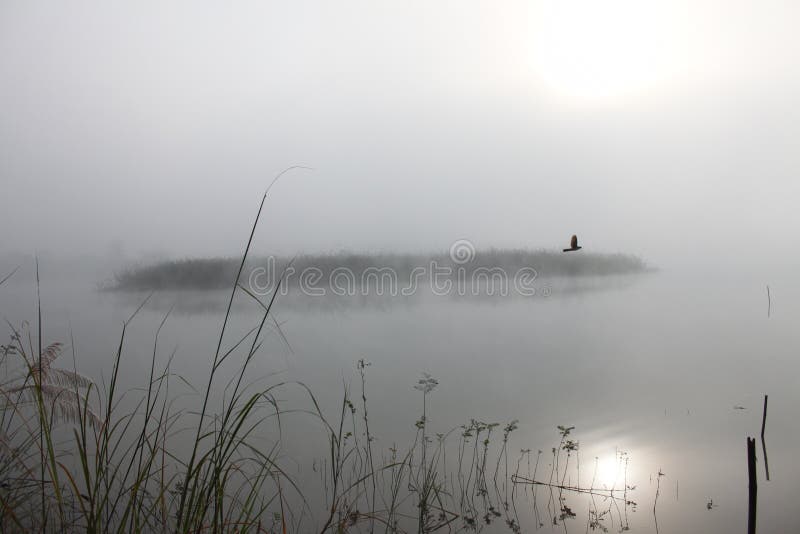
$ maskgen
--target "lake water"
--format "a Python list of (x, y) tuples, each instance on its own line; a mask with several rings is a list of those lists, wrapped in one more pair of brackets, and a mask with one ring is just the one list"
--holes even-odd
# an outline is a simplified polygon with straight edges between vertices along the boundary
[[(279, 298), (275, 313), (290, 347), (272, 330), (247, 375), (252, 378), (269, 375), (264, 384), (298, 379), (309, 386), (330, 418), (337, 418), (344, 385), (361, 395), (356, 361), (366, 358), (370, 424), (376, 448), (385, 453), (393, 445), (406, 448), (413, 441), (422, 407), (422, 394), (413, 388), (424, 371), (440, 382), (427, 398), (429, 434), (446, 432), (473, 419), (502, 423), (519, 420), (508, 444), (510, 463), (515, 466), (521, 450), (542, 451), (536, 478), (548, 481), (552, 448), (559, 445), (558, 425), (575, 426), (569, 437), (579, 441), (580, 472), (569, 469), (569, 484), (584, 487), (633, 487), (625, 497), (636, 505), (564, 491), (553, 494), (545, 487), (517, 489), (513, 505), (522, 531), (618, 531), (674, 533), (722, 533), (747, 531), (746, 436), (760, 437), (764, 393), (770, 395), (766, 434), (770, 481), (765, 480), (761, 443), (757, 438), (759, 533), (800, 531), (793, 507), (800, 491), (800, 471), (796, 457), (800, 426), (795, 410), (799, 405), (800, 286), (788, 275), (772, 281), (772, 309), (768, 318), (765, 283), (746, 273), (717, 275), (665, 270), (626, 278), (544, 279), (549, 296), (443, 297), (424, 292), (411, 297), (311, 297), (292, 294)], [(168, 309), (174, 306), (159, 339), (159, 362), (175, 351), (172, 370), (202, 388), (221, 324), (228, 292), (162, 293), (154, 295), (130, 325), (122, 362), (123, 390), (146, 382), (156, 329)], [(70, 328), (74, 337), (79, 369), (97, 381), (107, 380), (123, 323), (145, 295), (95, 291), (96, 281), (44, 269), (41, 286), (45, 341), (69, 341)], [(291, 472), (303, 485), (319, 484), (314, 458), (325, 455), (326, 437), (319, 426), (301, 418), (290, 428)], [(13, 324), (35, 319), (35, 285), (25, 276), (0, 288), (0, 313)], [(234, 309), (229, 341), (258, 322), (258, 307), (244, 297)], [(281, 401), (306, 403), (301, 396), (287, 390)], [(617, 461), (619, 451), (627, 453), (627, 473)], [(505, 531), (503, 519), (486, 530)], [(189, 395), (184, 401), (189, 406), (198, 399)]]

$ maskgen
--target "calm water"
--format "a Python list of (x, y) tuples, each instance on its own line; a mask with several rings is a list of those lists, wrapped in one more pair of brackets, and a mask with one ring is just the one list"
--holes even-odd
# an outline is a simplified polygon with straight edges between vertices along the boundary
[[(799, 404), (800, 287), (788, 276), (772, 281), (773, 304), (768, 319), (764, 282), (748, 275), (704, 276), (689, 272), (663, 271), (637, 277), (546, 281), (551, 296), (478, 298), (439, 297), (426, 293), (407, 298), (316, 298), (291, 295), (278, 301), (277, 316), (291, 349), (273, 332), (250, 372), (253, 378), (277, 372), (265, 381), (301, 380), (313, 390), (332, 417), (336, 417), (344, 383), (359, 389), (355, 364), (360, 357), (369, 361), (367, 386), (372, 431), (381, 450), (410, 445), (421, 408), (422, 396), (412, 388), (424, 371), (441, 382), (428, 398), (430, 432), (445, 432), (472, 419), (501, 422), (520, 420), (508, 446), (513, 464), (522, 448), (543, 451), (537, 478), (549, 470), (549, 451), (559, 443), (557, 425), (575, 426), (571, 437), (580, 441), (580, 473), (569, 474), (572, 484), (623, 487), (623, 475), (614, 458), (618, 450), (627, 452), (631, 507), (564, 492), (564, 502), (540, 487), (535, 499), (524, 489), (515, 502), (522, 530), (590, 531), (588, 509), (609, 510), (600, 523), (613, 532), (627, 525), (633, 532), (722, 533), (746, 531), (747, 505), (746, 437), (760, 435), (763, 394), (770, 394), (766, 435), (771, 479), (765, 482), (759, 441), (759, 532), (792, 532), (800, 529), (793, 507), (800, 490), (796, 453), (800, 437), (796, 408)], [(212, 292), (203, 294), (165, 293), (154, 295), (131, 325), (122, 363), (124, 386), (133, 387), (146, 381), (156, 328), (167, 310), (175, 305), (159, 340), (159, 353), (164, 360), (175, 349), (173, 370), (196, 385), (204, 383), (228, 293)], [(122, 323), (145, 296), (94, 291), (94, 281), (45, 271), (41, 287), (46, 341), (68, 341), (70, 326), (74, 334), (79, 368), (99, 382), (109, 375)], [(319, 479), (310, 467), (325, 438), (317, 425), (299, 420), (290, 435), (296, 479), (313, 486)], [(25, 278), (0, 288), (0, 312), (12, 323), (35, 318), (35, 286)], [(258, 308), (243, 301), (235, 310), (231, 339), (257, 322)], [(567, 504), (576, 517), (552, 521)], [(290, 391), (283, 397), (286, 402), (303, 401)], [(660, 484), (660, 492), (654, 514), (655, 491)]]

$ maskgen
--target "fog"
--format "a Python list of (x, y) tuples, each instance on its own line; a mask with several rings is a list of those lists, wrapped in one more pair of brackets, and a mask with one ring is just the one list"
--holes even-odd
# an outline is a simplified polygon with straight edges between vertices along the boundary
[[(209, 381), (212, 411), (224, 404), (247, 344), (260, 349), (246, 380), (299, 380), (311, 387), (326, 415), (342, 408), (343, 386), (357, 392), (361, 376), (354, 362), (367, 359), (376, 451), (416, 450), (425, 440), (427, 415), (419, 416), (419, 373), (429, 372), (441, 382), (426, 404), (433, 409), (429, 437), (472, 420), (518, 422), (520, 430), (502, 451), (560, 451), (556, 425), (575, 424), (583, 458), (560, 468), (591, 491), (575, 508), (588, 529), (597, 508), (589, 479), (592, 457), (611, 463), (599, 481), (614, 488), (619, 450), (630, 451), (631, 466), (617, 528), (628, 522), (628, 480), (639, 486), (640, 513), (630, 519), (635, 532), (743, 531), (746, 493), (743, 436), (757, 435), (763, 394), (770, 394), (770, 482), (760, 480), (760, 526), (778, 533), (797, 527), (792, 509), (798, 490), (796, 325), (800, 310), (798, 235), (800, 42), (796, 29), (800, 4), (777, 1), (477, 1), (109, 2), (8, 2), (0, 5), (0, 280), (17, 265), (21, 269), (0, 288), (0, 316), (10, 327), (0, 340), (22, 343), (10, 329), (41, 330), (44, 341), (67, 341), (87, 379), (106, 387), (113, 367), (132, 411), (150, 371), (172, 365), (176, 421), (192, 427), (215, 348), (233, 346), (219, 377)], [(319, 428), (291, 421), (279, 435), (281, 467), (310, 492), (307, 520), (319, 527), (331, 506), (321, 494), (318, 467), (329, 439)], [(263, 317), (275, 284), (256, 291), (252, 274), (276, 257), (279, 267), (318, 268), (329, 280), (324, 297), (292, 280)], [(455, 289), (461, 273), (484, 272), (478, 294), (438, 293), (431, 272), (407, 293), (408, 274), (435, 260), (452, 269), (446, 280)], [(333, 272), (341, 268), (381, 285), (385, 268), (399, 275), (401, 291), (386, 296), (352, 282), (353, 293), (334, 292)], [(264, 192), (282, 170), (295, 166), (270, 188), (235, 300), (226, 314), (230, 286)], [(550, 485), (547, 525), (560, 532), (575, 517)], [(530, 291), (497, 294), (487, 289), (514, 285), (533, 266)], [(519, 518), (525, 532), (543, 526), (536, 510)], [(191, 442), (177, 433), (169, 438), (179, 457)], [(126, 337), (119, 361), (114, 359), (123, 322)], [(575, 233), (583, 249), (562, 254)], [(464, 261), (452, 251), (456, 243), (469, 253)], [(656, 512), (663, 475), (668, 488)], [(484, 269), (503, 268), (499, 282)]]
[[(600, 11), (586, 4), (443, 2), (310, 2), (237, 4), (140, 2), (124, 4), (3, 2), (0, 10), (0, 176), (6, 200), (0, 214), (0, 251), (29, 253), (154, 255), (172, 257), (240, 253), (262, 191), (280, 169), (300, 163), (316, 169), (287, 174), (272, 191), (255, 248), (284, 254), (341, 250), (442, 250), (462, 237), (482, 246), (561, 248), (573, 232), (591, 249), (638, 254), (659, 265), (745, 262), (761, 268), (798, 261), (786, 245), (796, 239), (797, 151), (798, 38), (792, 27), (799, 7), (785, 2), (671, 2), (662, 6), (614, 0)], [(559, 57), (563, 62), (596, 61), (592, 76), (624, 67), (642, 74), (620, 88), (606, 82), (595, 94), (572, 94), (568, 78), (546, 70)], [(613, 48), (591, 40), (615, 35), (622, 40)], [(560, 40), (579, 43), (564, 51)]]

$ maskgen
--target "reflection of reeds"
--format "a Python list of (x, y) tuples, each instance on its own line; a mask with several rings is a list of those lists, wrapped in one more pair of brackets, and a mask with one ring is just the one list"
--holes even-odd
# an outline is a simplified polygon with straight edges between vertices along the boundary
[[(553, 459), (549, 481), (541, 481), (536, 478), (536, 470), (526, 476), (521, 475), (518, 462), (516, 471), (510, 478), (510, 482), (515, 486), (533, 487), (534, 511), (537, 524), (542, 527), (536, 502), (536, 488), (544, 488), (548, 491), (549, 499), (546, 507), (554, 525), (564, 522), (577, 516), (572, 507), (567, 504), (567, 500), (570, 495), (583, 495), (588, 497), (591, 503), (587, 513), (587, 529), (608, 532), (604, 521), (612, 516), (615, 509), (622, 530), (628, 530), (628, 508), (636, 508), (636, 503), (628, 498), (628, 492), (636, 488), (627, 484), (627, 469), (629, 458), (626, 452), (616, 451), (617, 471), (623, 468), (625, 485), (623, 490), (618, 490), (615, 486), (599, 488), (595, 486), (599, 459), (595, 457), (595, 467), (590, 487), (581, 487), (579, 472), (580, 463), (578, 456), (575, 463), (576, 484), (567, 482), (571, 454), (579, 452), (579, 442), (568, 438), (575, 427), (557, 426), (560, 439), (558, 447), (553, 447)], [(597, 499), (606, 504), (605, 508), (599, 509)], [(530, 450), (522, 453), (529, 454)], [(563, 454), (564, 460), (560, 462)]]
[(662, 478), (666, 475), (659, 469), (659, 471), (656, 477), (656, 487), (654, 500), (653, 511), (655, 529), (658, 534), (657, 508), (657, 504), (660, 494), (660, 483)]

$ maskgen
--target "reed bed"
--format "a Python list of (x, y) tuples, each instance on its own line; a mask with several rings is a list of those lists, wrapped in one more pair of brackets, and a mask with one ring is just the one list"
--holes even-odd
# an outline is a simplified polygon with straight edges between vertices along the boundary
[[(571, 256), (547, 250), (517, 249), (487, 249), (477, 251), (473, 260), (464, 264), (454, 264), (448, 253), (414, 254), (373, 254), (342, 251), (328, 254), (306, 254), (295, 257), (254, 257), (246, 262), (242, 279), (246, 280), (255, 269), (266, 269), (279, 272), (290, 264), (298, 274), (314, 268), (322, 282), (328, 281), (340, 271), (345, 270), (357, 280), (362, 280), (369, 271), (391, 270), (399, 280), (407, 281), (414, 276), (414, 269), (424, 268), (429, 272), (431, 263), (444, 268), (462, 268), (467, 276), (479, 270), (502, 269), (511, 275), (523, 268), (532, 268), (543, 277), (582, 277), (639, 274), (653, 270), (640, 257), (619, 253), (610, 254), (586, 252)], [(139, 291), (162, 290), (219, 290), (228, 288), (239, 267), (240, 259), (220, 257), (216, 258), (191, 258), (164, 260), (150, 264), (132, 266), (119, 272), (103, 288), (110, 290)], [(298, 276), (289, 278), (289, 284), (297, 284)]]

